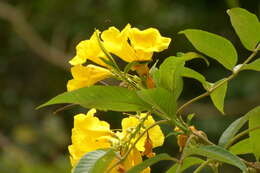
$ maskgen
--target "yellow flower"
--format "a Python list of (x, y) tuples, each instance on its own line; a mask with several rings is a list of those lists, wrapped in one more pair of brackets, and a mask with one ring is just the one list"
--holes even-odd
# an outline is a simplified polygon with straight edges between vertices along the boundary
[[(145, 147), (147, 141), (148, 141), (149, 139), (152, 144), (152, 148), (157, 147), (163, 145), (164, 140), (164, 136), (159, 125), (158, 125), (148, 130), (148, 133), (143, 136), (137, 143), (135, 147), (140, 151), (144, 152), (146, 148)], [(133, 133), (137, 126), (141, 123), (140, 119), (139, 119), (135, 117), (131, 116), (127, 118), (124, 118), (122, 121), (122, 131), (123, 135), (126, 139), (124, 140), (129, 140), (127, 139), (131, 133)], [(146, 129), (155, 123), (155, 122), (152, 116), (150, 114), (144, 122), (143, 126), (140, 130), (140, 133), (137, 134), (137, 136), (135, 136), (134, 141), (137, 139), (140, 134), (141, 133)], [(139, 117), (144, 118), (148, 115), (146, 113), (142, 113)]]
[[(127, 62), (140, 61), (150, 61), (152, 58), (153, 52), (159, 52), (163, 50), (168, 48), (171, 39), (166, 37), (162, 37), (158, 30), (154, 28), (150, 28), (142, 31), (136, 28), (131, 28), (131, 24), (127, 24), (123, 30), (121, 31), (114, 27), (111, 27), (106, 30), (102, 32), (101, 36), (102, 40), (101, 42), (104, 46), (107, 51), (117, 56), (123, 60)], [(99, 46), (96, 34), (94, 33), (89, 40), (82, 41), (77, 45), (76, 52), (76, 56), (69, 63), (73, 65), (77, 65), (85, 63), (88, 59), (98, 64), (104, 66), (108, 66), (100, 58), (107, 58)], [(100, 33), (98, 30), (98, 37)]]
[[(113, 147), (113, 144), (117, 142), (118, 139), (114, 138), (115, 134), (110, 129), (110, 125), (104, 121), (100, 121), (97, 117), (93, 117), (97, 110), (92, 109), (86, 114), (79, 114), (74, 117), (74, 127), (72, 130), (72, 144), (68, 147), (70, 154), (70, 160), (73, 167), (75, 167), (78, 162), (83, 156), (89, 152), (99, 149), (101, 149)], [(129, 154), (123, 162), (119, 165), (112, 169), (111, 173), (120, 173), (128, 170), (134, 166), (142, 162), (142, 157), (140, 152), (135, 147)], [(115, 164), (119, 159), (115, 158), (110, 165), (111, 166)], [(150, 173), (150, 168), (146, 168), (142, 173)]]
[(107, 122), (103, 121), (100, 121), (97, 117), (93, 117), (96, 111), (95, 109), (91, 109), (87, 114), (88, 115), (80, 114), (76, 115), (74, 118), (74, 127), (72, 130), (72, 144), (68, 148), (71, 156), (70, 157), (71, 163), (73, 167), (75, 166), (82, 156), (86, 154), (88, 152), (104, 148), (108, 148), (111, 146), (111, 142), (108, 140), (101, 139), (105, 137), (112, 138), (113, 134), (114, 133), (110, 130), (110, 126)]
[(71, 60), (68, 62), (72, 65), (77, 65), (85, 63), (88, 59), (96, 63), (97, 64), (104, 66), (107, 66), (99, 57), (106, 58), (105, 54), (102, 51), (98, 43), (96, 33), (97, 32), (98, 36), (100, 33), (101, 32), (97, 30), (97, 31), (92, 34), (91, 38), (88, 40), (81, 41), (77, 46), (76, 49), (76, 56)]
[(160, 52), (168, 48), (168, 47), (170, 43), (171, 39), (166, 37), (162, 37), (158, 30), (154, 28), (149, 28), (142, 31), (137, 28), (132, 28), (129, 35), (129, 38), (131, 42), (131, 44), (135, 50), (141, 50), (145, 52)]
[(71, 72), (73, 77), (73, 79), (68, 81), (67, 86), (67, 90), (70, 91), (95, 84), (97, 82), (110, 77), (112, 74), (110, 71), (104, 68), (90, 64), (90, 65), (85, 66), (79, 65), (74, 66), (71, 68)]
[(171, 39), (166, 37), (162, 37), (157, 29), (151, 28), (141, 31), (136, 28), (131, 28), (130, 24), (127, 24), (125, 28), (120, 32), (117, 28), (113, 27), (110, 27), (109, 29), (102, 32), (101, 37), (104, 42), (104, 45), (107, 50), (112, 53), (116, 55), (120, 58), (127, 62), (140, 61), (147, 61), (151, 60), (154, 51), (155, 52), (159, 52), (167, 48), (168, 48)]
[(124, 29), (120, 32), (118, 29), (114, 27), (110, 27), (106, 30), (102, 32), (101, 37), (104, 42), (103, 43), (105, 47), (108, 51), (112, 53), (116, 53), (120, 51), (121, 51), (123, 44), (125, 44), (126, 43), (128, 39), (128, 35), (129, 31), (131, 28), (130, 24), (127, 24)]

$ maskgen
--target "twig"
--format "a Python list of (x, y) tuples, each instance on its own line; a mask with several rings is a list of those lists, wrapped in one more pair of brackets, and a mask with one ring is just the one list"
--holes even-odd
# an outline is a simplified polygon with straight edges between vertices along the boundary
[(183, 160), (185, 159), (187, 147), (189, 146), (191, 140), (194, 136), (192, 133), (188, 138), (183, 150), (183, 151), (180, 158), (180, 163), (177, 168), (176, 171), (176, 173), (180, 173), (182, 164), (183, 164)]
[(254, 131), (260, 129), (260, 126), (257, 126), (257, 127), (245, 130), (235, 136), (231, 139), (229, 143), (226, 144), (226, 147), (227, 149), (240, 138), (245, 135), (252, 131)]
[(183, 110), (188, 106), (193, 103), (207, 96), (208, 96), (214, 91), (221, 86), (235, 77), (236, 77), (239, 72), (242, 71), (244, 66), (253, 59), (259, 50), (260, 48), (260, 44), (258, 44), (256, 48), (254, 50), (252, 54), (240, 65), (238, 69), (235, 70), (234, 69), (232, 74), (214, 86), (204, 93), (190, 100), (182, 105), (177, 111), (177, 115), (181, 115)]
[[(248, 166), (255, 169), (259, 172), (260, 172), (260, 166), (257, 165), (257, 164), (250, 162), (247, 161), (241, 158), (239, 159), (242, 161)], [(256, 163), (257, 163), (257, 162), (256, 161)]]
[(196, 168), (196, 170), (192, 173), (197, 173), (201, 172), (203, 168), (209, 164), (212, 160), (211, 159), (207, 159), (209, 160), (205, 161), (201, 164), (200, 165), (200, 166)]

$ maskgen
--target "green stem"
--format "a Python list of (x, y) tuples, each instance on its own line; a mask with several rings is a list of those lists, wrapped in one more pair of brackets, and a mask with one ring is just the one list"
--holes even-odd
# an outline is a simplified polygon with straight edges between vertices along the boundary
[(184, 159), (185, 159), (186, 155), (186, 151), (188, 146), (189, 146), (191, 140), (194, 136), (192, 133), (188, 138), (186, 143), (183, 149), (183, 151), (180, 158), (180, 163), (177, 168), (176, 171), (176, 173), (180, 173), (182, 164)]
[(233, 144), (240, 138), (252, 131), (254, 131), (260, 129), (260, 126), (257, 126), (257, 127), (245, 130), (235, 136), (231, 139), (229, 143), (226, 144), (226, 148), (228, 149)]
[[(246, 59), (242, 65), (243, 66), (247, 64), (247, 63), (251, 61), (258, 52), (260, 49), (260, 43), (258, 43), (258, 44), (255, 49), (254, 49), (252, 54)], [(242, 70), (241, 67), (240, 69)]]
[(243, 70), (243, 67), (254, 58), (257, 53), (260, 49), (260, 44), (258, 44), (256, 48), (254, 50), (252, 54), (242, 63), (238, 69), (235, 70), (234, 69), (232, 74), (223, 80), (219, 83), (215, 85), (207, 91), (204, 93), (190, 100), (181, 106), (177, 111), (177, 115), (181, 115), (183, 110), (188, 106), (193, 103), (205, 97), (210, 95), (213, 91), (220, 87), (224, 84), (232, 79), (237, 76), (238, 73)]
[(113, 66), (112, 67), (116, 69), (118, 71), (120, 71), (120, 68), (119, 67), (110, 53), (106, 50), (101, 41), (99, 35), (98, 30), (95, 30), (96, 37), (98, 42), (98, 44), (103, 53), (106, 55), (109, 60), (109, 61), (113, 63)]
[(131, 133), (131, 134), (128, 141), (127, 142), (126, 149), (129, 148), (130, 143), (131, 145), (132, 138), (133, 140), (136, 136), (138, 132), (139, 133), (140, 130), (144, 124), (145, 120), (147, 119), (150, 114), (151, 113), (147, 113), (147, 115), (143, 118), (141, 120), (137, 127), (135, 129), (134, 133)]
[(210, 159), (208, 160), (203, 162), (193, 173), (197, 173), (201, 172), (203, 168), (209, 164), (212, 160)]
[(208, 138), (204, 136), (199, 133), (198, 133), (191, 131), (193, 135), (197, 136), (198, 137), (208, 144), (211, 145), (216, 145), (214, 143), (207, 139)]

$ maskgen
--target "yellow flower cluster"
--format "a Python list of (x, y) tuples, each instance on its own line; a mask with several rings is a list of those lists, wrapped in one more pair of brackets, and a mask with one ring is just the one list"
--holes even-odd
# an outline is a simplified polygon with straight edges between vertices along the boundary
[[(73, 167), (75, 166), (82, 156), (91, 151), (99, 149), (110, 148), (118, 149), (121, 154), (124, 154), (125, 149), (130, 149), (124, 147), (133, 145), (134, 141), (140, 136), (142, 132), (150, 126), (154, 124), (155, 122), (151, 115), (147, 115), (146, 113), (143, 113), (139, 116), (130, 116), (122, 120), (122, 131), (117, 131), (117, 132), (110, 130), (110, 126), (106, 121), (101, 121), (96, 117), (94, 115), (96, 111), (95, 109), (91, 109), (86, 115), (82, 114), (79, 114), (74, 117), (74, 127), (72, 130), (72, 145), (69, 146), (70, 157), (71, 163)], [(157, 125), (147, 131), (147, 132), (136, 144), (127, 157), (120, 166), (113, 169), (112, 172), (117, 173), (121, 171), (119, 169), (127, 170), (136, 165), (142, 162), (142, 154), (144, 154), (146, 150), (150, 150), (147, 147), (147, 140), (149, 142), (151, 149), (162, 145), (164, 141), (164, 136), (159, 126)], [(149, 173), (151, 169), (147, 168), (141, 173)], [(135, 131), (139, 128), (137, 127), (141, 128), (137, 131)]]
[[(102, 44), (106, 51), (114, 55), (127, 62), (142, 61), (150, 61), (154, 52), (159, 52), (167, 49), (170, 43), (171, 39), (166, 37), (161, 36), (158, 30), (154, 28), (149, 28), (144, 30), (140, 30), (137, 28), (132, 28), (130, 24), (127, 24), (123, 30), (121, 31), (114, 27), (111, 27), (101, 33), (100, 31), (94, 32), (89, 40), (82, 41), (77, 45), (76, 50), (76, 56), (68, 62), (73, 66), (71, 70), (72, 72), (73, 79), (68, 82), (67, 87), (68, 91), (74, 90), (79, 88), (86, 87), (92, 85), (101, 80), (111, 77), (113, 73), (109, 72), (110, 68), (103, 60), (104, 59), (108, 60), (108, 58), (101, 48), (99, 42), (99, 37), (101, 37), (100, 42)], [(90, 65), (84, 66), (83, 64), (89, 60), (98, 65)]]

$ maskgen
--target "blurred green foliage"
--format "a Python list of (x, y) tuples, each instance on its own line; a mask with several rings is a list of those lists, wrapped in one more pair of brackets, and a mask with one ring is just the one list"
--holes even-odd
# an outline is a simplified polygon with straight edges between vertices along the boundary
[[(17, 28), (11, 26), (9, 21), (0, 19), (0, 99), (0, 173), (19, 173), (44, 172), (57, 173), (70, 172), (70, 168), (67, 147), (70, 142), (71, 129), (73, 125), (73, 115), (79, 112), (86, 111), (77, 107), (70, 110), (63, 111), (53, 116), (54, 107), (35, 111), (35, 107), (46, 101), (59, 93), (66, 90), (66, 81), (71, 78), (69, 72), (44, 60), (31, 49), (22, 38), (13, 31)], [(242, 46), (234, 32), (225, 11), (229, 8), (237, 6), (247, 9), (260, 16), (260, 0), (254, 0), (221, 0), (217, 1), (207, 0), (162, 0), (133, 0), (129, 1), (123, 0), (57, 0), (53, 1), (47, 0), (7, 0), (2, 3), (8, 3), (21, 10), (32, 27), (45, 42), (63, 52), (73, 55), (76, 44), (81, 40), (88, 38), (96, 28), (103, 30), (110, 26), (116, 26), (122, 29), (127, 23), (140, 28), (155, 27), (159, 29), (163, 35), (173, 38), (170, 48), (159, 55), (162, 59), (181, 51), (185, 52), (195, 50), (182, 35), (177, 35), (178, 31), (189, 28), (196, 28), (219, 34), (231, 40), (237, 49), (239, 54), (245, 57), (249, 54)], [(210, 100), (205, 100), (191, 108), (200, 113), (195, 120), (195, 124), (203, 130), (207, 131), (210, 139), (217, 140), (220, 134), (234, 118), (246, 112), (260, 103), (260, 84), (259, 75), (255, 72), (244, 72), (238, 78), (231, 82), (228, 93), (227, 114), (233, 115), (224, 117), (212, 107), (207, 104)], [(215, 81), (226, 75), (227, 71), (213, 60), (210, 60), (211, 64), (209, 69), (201, 60), (195, 60), (187, 65), (205, 74), (209, 81)], [(201, 93), (201, 87), (197, 82), (185, 80), (183, 99), (188, 99)], [(168, 148), (172, 143), (176, 144), (174, 137), (169, 137), (161, 150), (173, 154), (177, 149)], [(111, 119), (107, 116), (119, 116), (109, 111), (105, 116), (100, 116), (101, 119)], [(113, 127), (118, 126), (119, 118), (114, 118)], [(155, 167), (165, 168), (169, 167), (169, 163)], [(73, 57), (69, 56), (60, 61), (66, 61)], [(231, 168), (226, 168), (227, 172), (231, 172)]]

